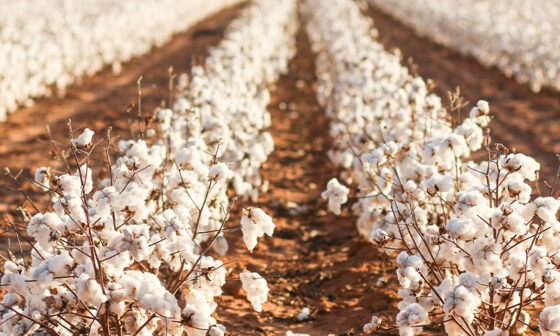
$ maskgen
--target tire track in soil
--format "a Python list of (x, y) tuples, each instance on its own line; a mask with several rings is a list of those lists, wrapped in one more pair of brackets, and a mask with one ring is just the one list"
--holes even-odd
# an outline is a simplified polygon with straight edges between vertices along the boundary
[[(195, 25), (185, 32), (176, 34), (168, 43), (124, 64), (121, 74), (115, 76), (109, 67), (90, 78), (84, 78), (82, 84), (69, 87), (64, 98), (54, 96), (37, 100), (35, 104), (28, 108), (22, 108), (9, 116), (6, 122), (0, 124), (0, 168), (8, 167), (15, 173), (22, 169), (22, 179), (33, 176), (35, 168), (41, 166), (62, 167), (60, 160), (55, 160), (48, 154), (52, 149), (45, 126), (49, 125), (56, 140), (65, 144), (69, 142), (67, 120), (72, 118), (72, 125), (78, 135), (81, 129), (88, 127), (96, 132), (96, 139), (106, 138), (106, 127), (113, 126), (112, 138), (131, 138), (130, 123), (136, 123), (136, 108), (130, 113), (126, 112), (131, 104), (137, 101), (137, 80), (142, 75), (142, 110), (145, 115), (151, 112), (164, 101), (167, 101), (169, 77), (168, 68), (172, 66), (175, 74), (188, 73), (192, 64), (199, 62), (205, 58), (209, 48), (221, 41), (226, 27), (244, 5), (236, 5), (215, 14)], [(13, 183), (1, 173), (0, 180), (0, 212), (8, 212), (15, 214), (16, 207), (23, 202), (23, 196), (9, 187)], [(31, 182), (24, 182), (22, 187), (35, 197), (41, 196), (32, 191)], [(102, 152), (100, 147), (97, 152)]]
[(431, 77), (436, 84), (435, 92), (447, 103), (448, 92), (453, 92), (459, 86), (462, 97), (470, 103), (463, 111), (464, 117), (468, 114), (470, 107), (480, 99), (488, 100), (494, 120), (490, 123), (492, 142), (501, 142), (509, 148), (534, 157), (541, 165), (541, 180), (552, 182), (559, 165), (555, 153), (560, 152), (560, 94), (547, 89), (539, 93), (533, 93), (527, 85), (517, 83), (514, 79), (507, 78), (496, 68), (485, 68), (477, 61), (422, 37), (417, 36), (414, 31), (371, 5), (364, 13), (374, 19), (374, 26), (379, 30), (379, 41), (389, 50), (396, 48), (400, 49), (404, 60), (411, 58), (417, 73), (426, 79)]
[[(328, 160), (327, 151), (330, 146), (329, 122), (316, 101), (314, 59), (306, 36), (301, 29), (297, 37), (297, 55), (290, 65), (289, 74), (281, 77), (274, 90), (269, 108), (272, 115), (272, 126), (270, 130), (275, 142), (275, 149), (261, 170), (263, 177), (270, 182), (269, 191), (261, 196), (258, 206), (273, 216), (277, 228), (273, 237), (261, 240), (253, 252), (248, 254), (239, 234), (228, 236), (231, 252), (229, 261), (235, 261), (230, 279), (235, 278), (245, 268), (266, 277), (270, 287), (269, 300), (260, 314), (253, 311), (238, 280), (230, 280), (224, 287), (225, 295), (218, 298), (217, 320), (227, 326), (229, 335), (283, 335), (289, 330), (317, 335), (349, 335), (359, 333), (374, 313), (384, 316), (396, 313), (395, 292), (386, 288), (380, 289), (373, 286), (379, 277), (392, 278), (393, 270), (389, 270), (390, 275), (384, 274), (383, 263), (371, 244), (359, 238), (354, 219), (345, 208), (342, 217), (325, 212), (326, 204), (320, 196), (329, 179), (337, 175), (337, 170)], [(296, 317), (303, 307), (310, 307), (313, 316), (311, 320), (300, 322)], [(239, 213), (232, 215), (231, 225), (239, 222)]]

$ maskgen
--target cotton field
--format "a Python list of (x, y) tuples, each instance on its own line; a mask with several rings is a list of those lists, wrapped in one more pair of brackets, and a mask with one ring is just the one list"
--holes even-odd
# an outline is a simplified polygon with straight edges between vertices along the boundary
[(0, 335), (379, 335), (560, 335), (560, 246), (559, 196), (560, 104), (558, 97), (557, 5), (552, 1), (538, 5), (515, 0), (438, 2), (365, 0), (67, 1), (7, 1), (0, 4), (0, 158), (5, 169), (1, 181)]

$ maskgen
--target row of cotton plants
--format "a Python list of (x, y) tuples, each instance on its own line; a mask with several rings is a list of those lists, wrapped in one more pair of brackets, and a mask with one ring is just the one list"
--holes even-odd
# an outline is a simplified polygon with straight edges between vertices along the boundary
[(121, 63), (148, 52), (152, 47), (163, 45), (175, 33), (183, 31), (208, 16), (226, 7), (240, 2), (240, 0), (192, 1), (169, 0), (127, 1), (114, 0), (88, 1), (57, 0), (45, 2), (30, 0), (8, 0), (1, 3), (0, 15), (0, 120), (5, 120), (7, 114), (15, 111), (19, 106), (31, 104), (33, 98), (49, 96), (54, 88), (60, 94), (64, 93), (64, 89), (84, 76), (90, 76), (110, 64), (115, 72), (120, 71)]
[[(303, 9), (313, 49), (317, 53), (318, 97), (331, 119), (331, 132), (336, 144), (329, 154), (332, 160), (346, 171), (341, 178), (358, 187), (352, 208), (357, 217), (358, 230), (382, 250), (396, 256), (397, 276), (400, 283), (398, 313), (394, 322), (402, 335), (421, 334), (424, 326), (444, 324), (446, 332), (451, 335), (505, 335), (522, 333), (529, 327), (530, 319), (527, 310), (541, 309), (539, 330), (546, 336), (560, 333), (560, 278), (557, 240), (560, 235), (560, 224), (556, 218), (560, 202), (552, 197), (533, 197), (529, 182), (538, 179), (539, 163), (523, 154), (513, 154), (501, 145), (491, 146), (483, 130), (489, 122), (489, 104), (481, 100), (471, 109), (468, 117), (459, 123), (451, 118), (438, 97), (431, 93), (422, 79), (411, 74), (400, 64), (398, 55), (389, 53), (375, 40), (377, 33), (368, 19), (362, 15), (356, 3), (349, 0), (337, 0), (326, 3), (320, 0), (306, 0)], [(348, 202), (349, 188), (332, 178), (323, 194), (333, 212), (340, 213), (342, 204)], [(392, 327), (392, 322), (375, 315), (363, 330), (369, 333)], [(468, 161), (469, 153), (482, 147), (488, 148), (488, 161), (478, 162)]]
[(557, 19), (560, 15), (560, 3), (553, 0), (534, 1), (512, 0), (462, 0), (440, 1), (405, 0), (370, 0), (370, 3), (412, 28), (419, 34), (460, 52), (474, 57), (487, 67), (496, 66), (509, 77), (514, 76), (520, 83), (529, 83), (533, 91), (538, 92), (543, 87), (549, 87), (560, 91), (560, 43)]
[[(212, 316), (217, 306), (215, 300), (226, 280), (227, 265), (212, 256), (227, 254), (228, 246), (224, 235), (240, 230), (247, 248), (252, 250), (263, 235), (272, 235), (274, 227), (271, 217), (259, 208), (245, 208), (240, 223), (228, 223), (230, 208), (236, 204), (228, 197), (230, 186), (240, 181), (261, 189), (260, 177), (251, 176), (255, 171), (243, 169), (245, 164), (260, 164), (273, 143), (266, 143), (265, 148), (254, 152), (255, 143), (247, 140), (267, 126), (266, 85), (276, 80), (294, 53), (295, 0), (274, 1), (256, 0), (247, 7), (228, 29), (223, 42), (213, 49), (204, 67), (194, 67), (191, 82), (181, 76), (173, 109), (161, 108), (142, 118), (143, 139), (119, 141), (116, 160), (107, 154), (107, 176), (99, 181), (94, 180), (98, 174), (91, 168), (92, 152), (106, 147), (109, 152), (110, 135), (102, 139), (87, 128), (79, 134), (71, 132), (71, 142), (63, 150), (69, 154), (68, 173), (61, 173), (47, 167), (37, 169), (35, 179), (37, 186), (51, 195), (52, 203), (48, 209), (29, 216), (26, 232), (33, 240), (30, 258), (12, 259), (4, 263), (1, 284), (6, 291), (1, 303), (1, 335), (224, 335), (225, 328)], [(254, 309), (260, 312), (268, 294), (267, 280), (256, 273), (246, 271), (231, 276), (230, 281), (240, 281)], [(233, 72), (238, 76), (234, 82), (205, 78), (202, 73), (213, 77), (215, 69)], [(227, 96), (226, 107), (205, 102), (213, 95)], [(198, 92), (197, 81), (216, 83), (211, 92)], [(237, 120), (225, 115), (232, 112), (227, 106), (234, 110)], [(230, 154), (236, 151), (244, 154), (237, 157)], [(246, 196), (253, 195), (245, 185)]]

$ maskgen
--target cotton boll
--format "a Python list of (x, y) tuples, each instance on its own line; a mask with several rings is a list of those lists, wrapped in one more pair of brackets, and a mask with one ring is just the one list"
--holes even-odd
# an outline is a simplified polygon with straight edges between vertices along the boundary
[(244, 214), (241, 219), (241, 227), (243, 235), (243, 239), (249, 251), (253, 250), (257, 243), (257, 238), (261, 237), (265, 235), (272, 236), (275, 226), (273, 222), (271, 217), (265, 213), (262, 209), (258, 208), (249, 208), (244, 211)]
[(537, 178), (538, 171), (540, 171), (540, 164), (532, 158), (520, 153), (514, 153), (501, 158), (500, 162), (504, 169), (511, 173), (517, 172), (524, 178), (530, 181), (535, 181)]
[(222, 236), (218, 236), (214, 242), (213, 241), (212, 247), (216, 253), (221, 256), (225, 256), (229, 248), (228, 242), (227, 241), (225, 237)]
[(225, 334), (225, 330), (226, 330), (225, 326), (224, 326), (220, 324), (216, 325), (213, 325), (209, 327), (207, 335), (210, 336), (224, 336)]
[(36, 187), (41, 190), (46, 192), (50, 190), (50, 177), (51, 179), (50, 171), (50, 167), (40, 167), (36, 169), (34, 177), (34, 181), (36, 182)]
[(471, 291), (462, 285), (460, 285), (449, 291), (445, 296), (445, 301), (443, 305), (443, 310), (447, 315), (452, 314), (456, 316), (460, 316), (464, 318), (468, 323), (472, 323), (474, 319), (475, 313), (478, 307), (481, 303), (480, 298)]
[(463, 240), (471, 240), (477, 236), (478, 230), (477, 226), (468, 218), (457, 218), (449, 220), (446, 228), (450, 236), (456, 239)]
[(228, 168), (226, 164), (222, 163), (219, 163), (212, 166), (209, 173), (209, 177), (211, 180), (218, 181), (226, 180), (226, 181), (230, 180), (233, 176), (234, 173)]
[(416, 335), (421, 334), (423, 330), (419, 325), (423, 325), (429, 323), (429, 319), (428, 314), (421, 305), (417, 303), (413, 303), (402, 310), (398, 313), (396, 319), (396, 323), (402, 336), (403, 332), (410, 335)]
[(552, 197), (537, 197), (533, 202), (536, 207), (537, 207), (536, 212), (537, 216), (557, 229), (560, 229), (560, 224), (557, 219), (556, 216), (560, 207), (560, 201)]
[(443, 193), (450, 191), (454, 186), (454, 181), (450, 176), (435, 174), (425, 181), (425, 185), (427, 193), (433, 196), (434, 195), (439, 192)]
[(65, 174), (59, 177), (58, 178), (58, 182), (62, 191), (63, 195), (72, 195), (81, 196), (81, 191), (82, 187), (80, 177), (75, 175), (71, 175)]
[(349, 189), (338, 182), (338, 181), (335, 177), (328, 182), (327, 186), (327, 190), (322, 193), (321, 195), (323, 199), (328, 199), (328, 206), (331, 211), (337, 215), (340, 215), (341, 211), (341, 205), (346, 203), (348, 194), (349, 194)]
[(241, 280), (243, 289), (246, 291), (248, 300), (250, 301), (255, 311), (260, 312), (262, 311), (262, 304), (267, 301), (267, 297), (269, 289), (268, 288), (266, 279), (260, 276), (258, 273), (245, 271), (245, 272), (240, 273), (240, 280)]
[(364, 333), (369, 334), (371, 334), (379, 329), (381, 325), (382, 321), (382, 319), (376, 316), (372, 316), (371, 322), (369, 322), (363, 326), (363, 329)]
[(296, 317), (298, 320), (299, 321), (305, 321), (310, 319), (311, 317), (310, 309), (308, 307), (304, 307), (301, 311)]
[(85, 148), (89, 147), (92, 143), (94, 132), (88, 128), (87, 127), (77, 139), (72, 139), (72, 143), (79, 148)]
[(76, 284), (77, 288), (77, 292), (78, 298), (87, 304), (97, 308), (103, 303), (107, 301), (108, 299), (103, 293), (101, 286), (96, 280), (91, 278), (88, 274), (82, 273), (78, 278)]
[(542, 336), (555, 336), (560, 334), (560, 305), (545, 307), (540, 314), (539, 330)]

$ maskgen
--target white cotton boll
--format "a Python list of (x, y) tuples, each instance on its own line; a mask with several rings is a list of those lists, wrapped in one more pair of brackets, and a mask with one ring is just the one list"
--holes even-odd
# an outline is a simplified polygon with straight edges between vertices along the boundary
[(211, 180), (218, 181), (224, 180), (228, 181), (229, 180), (233, 177), (234, 173), (229, 169), (225, 163), (220, 163), (213, 165), (210, 169), (209, 173), (209, 177)]
[(381, 229), (376, 229), (372, 231), (370, 236), (370, 240), (374, 245), (383, 246), (388, 242), (391, 240), (391, 236), (385, 231)]
[(41, 190), (46, 192), (46, 191), (50, 190), (50, 167), (40, 167), (36, 169), (34, 176), (34, 180), (36, 183), (36, 187)]
[(479, 150), (482, 146), (484, 141), (484, 136), (483, 131), (480, 126), (475, 123), (473, 120), (474, 119), (466, 118), (456, 130), (456, 134), (464, 137), (468, 146), (471, 151)]
[(310, 310), (308, 307), (304, 307), (296, 317), (298, 320), (299, 321), (305, 321), (310, 319), (311, 315)]
[(78, 147), (87, 147), (92, 144), (92, 143), (94, 132), (88, 128), (87, 127), (77, 139), (72, 139), (72, 144), (73, 144)]
[(456, 239), (461, 240), (471, 240), (475, 238), (477, 234), (478, 230), (477, 226), (468, 218), (456, 218), (448, 221), (446, 228), (450, 236)]
[(56, 240), (61, 236), (61, 232), (64, 228), (64, 223), (60, 217), (55, 213), (49, 213), (44, 214), (40, 213), (35, 214), (29, 221), (27, 225), (27, 233), (32, 237), (45, 249), (49, 247), (49, 242)]
[(470, 272), (466, 272), (459, 275), (459, 283), (469, 290), (474, 290), (479, 287), (480, 287), (479, 280), (478, 276), (475, 274)]
[(501, 276), (505, 271), (500, 257), (501, 255), (501, 246), (491, 237), (479, 237), (472, 244), (466, 248), (467, 252), (470, 253), (471, 257), (469, 261), (471, 269), (470, 270), (476, 273), (480, 273), (491, 272)]
[(295, 333), (289, 330), (288, 330), (285, 335), (286, 336), (310, 336), (309, 334), (299, 333)]
[(343, 185), (339, 183), (337, 179), (333, 178), (328, 182), (327, 186), (327, 190), (322, 193), (321, 195), (323, 199), (328, 199), (328, 206), (331, 211), (337, 215), (340, 215), (341, 211), (341, 205), (347, 202), (347, 197), (349, 193), (349, 189)]
[(557, 219), (556, 215), (560, 207), (560, 201), (552, 197), (538, 197), (532, 202), (537, 206), (536, 212), (537, 216), (546, 222), (552, 225), (557, 229), (560, 228), (560, 224)]
[(541, 246), (535, 246), (532, 250), (529, 255), (528, 264), (531, 270), (534, 274), (537, 279), (542, 279), (542, 278), (546, 271), (551, 270), (549, 269), (554, 269), (554, 265), (552, 263), (545, 247)]
[(369, 334), (371, 334), (378, 330), (380, 328), (382, 321), (382, 319), (377, 316), (372, 316), (371, 322), (369, 322), (363, 326), (363, 329), (364, 333)]
[(454, 180), (450, 176), (444, 175), (435, 174), (425, 181), (425, 185), (427, 193), (431, 195), (434, 195), (439, 192), (447, 192), (451, 190), (454, 186)]
[(539, 332), (540, 330), (541, 335), (546, 336), (556, 336), (560, 334), (560, 305), (556, 305), (554, 306), (550, 306), (543, 309), (540, 315)]
[(361, 156), (361, 160), (365, 163), (373, 167), (378, 167), (376, 166), (382, 165), (387, 162), (387, 158), (382, 149), (380, 148), (375, 148), (370, 152)]
[(530, 201), (532, 189), (528, 184), (524, 183), (522, 179), (517, 179), (509, 179), (506, 184), (506, 189), (510, 198), (517, 200), (522, 203), (527, 203)]
[(508, 172), (512, 173), (517, 172), (524, 178), (530, 181), (534, 181), (537, 179), (538, 173), (540, 170), (540, 164), (532, 158), (523, 154), (519, 153), (513, 153), (501, 158), (501, 164)]
[(244, 214), (241, 219), (241, 227), (244, 241), (249, 251), (253, 250), (257, 243), (257, 238), (263, 237), (265, 234), (272, 237), (275, 227), (272, 218), (259, 208), (249, 208), (244, 210)]
[(260, 276), (258, 273), (245, 271), (245, 272), (240, 273), (240, 279), (242, 283), (242, 288), (246, 291), (248, 300), (250, 301), (255, 311), (261, 312), (263, 303), (267, 301), (267, 297), (269, 289), (268, 288), (266, 279)]
[(88, 274), (82, 273), (78, 278), (76, 282), (77, 290), (77, 295), (85, 304), (94, 306), (95, 307), (100, 307), (100, 305), (109, 299), (104, 295), (100, 284), (96, 280), (91, 278)]
[(441, 143), (440, 147), (442, 152), (449, 148), (452, 150), (456, 157), (462, 157), (468, 155), (470, 151), (464, 136), (456, 134), (451, 134)]
[(417, 335), (422, 333), (423, 329), (416, 326), (423, 325), (429, 323), (429, 318), (428, 314), (425, 310), (421, 305), (417, 303), (413, 303), (402, 310), (398, 313), (396, 319), (396, 323), (401, 333), (404, 332), (410, 335)]
[(218, 236), (212, 245), (213, 250), (221, 256), (225, 256), (227, 254), (229, 247), (228, 243), (226, 238), (222, 236)]
[(209, 327), (207, 334), (209, 336), (224, 336), (226, 328), (222, 325), (221, 324), (217, 325), (213, 325)]
[(464, 318), (468, 323), (472, 323), (474, 319), (475, 313), (477, 309), (480, 304), (480, 298), (471, 291), (462, 285), (460, 285), (445, 294), (445, 301), (443, 305), (443, 311), (448, 315), (452, 314), (460, 316)]
[(70, 195), (81, 196), (81, 191), (82, 187), (80, 177), (75, 175), (71, 176), (73, 175), (64, 174), (58, 178), (58, 181), (64, 195)]
[(457, 202), (455, 205), (455, 209), (459, 214), (464, 215), (469, 215), (472, 210), (476, 210), (479, 206), (488, 204), (487, 199), (477, 190), (470, 190), (466, 191), (460, 191), (456, 194), (457, 198)]
[(483, 100), (479, 100), (477, 103), (477, 107), (480, 112), (484, 114), (488, 114), (490, 111), (489, 103), (487, 101)]
[(59, 255), (53, 256), (47, 259), (43, 260), (39, 266), (34, 270), (33, 274), (33, 278), (39, 282), (43, 282), (52, 281), (53, 277), (59, 277), (69, 275), (75, 263), (74, 259), (66, 252)]

